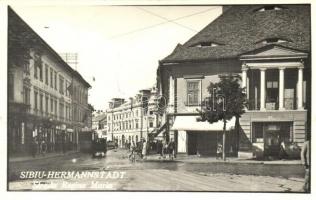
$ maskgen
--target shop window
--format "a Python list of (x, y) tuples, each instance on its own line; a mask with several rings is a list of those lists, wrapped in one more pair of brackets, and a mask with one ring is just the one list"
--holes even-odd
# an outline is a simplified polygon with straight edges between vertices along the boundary
[(252, 136), (252, 141), (255, 142), (263, 142), (263, 123), (253, 123)]

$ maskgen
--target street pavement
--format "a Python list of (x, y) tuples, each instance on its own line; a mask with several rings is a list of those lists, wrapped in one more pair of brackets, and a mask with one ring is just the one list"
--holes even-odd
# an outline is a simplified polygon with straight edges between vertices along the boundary
[[(128, 158), (128, 152), (125, 150), (109, 150), (105, 158), (92, 158), (91, 155), (79, 153), (68, 154), (61, 157), (46, 158), (20, 162), (9, 162), (9, 173), (8, 171), (9, 190), (87, 190), (153, 191), (214, 191), (271, 192), (300, 192), (304, 182), (303, 174), (298, 166), (292, 165), (256, 165), (249, 163), (241, 164), (237, 163), (223, 162), (204, 163), (179, 161), (159, 160), (138, 160), (132, 163)], [(36, 172), (37, 177), (33, 178)]]

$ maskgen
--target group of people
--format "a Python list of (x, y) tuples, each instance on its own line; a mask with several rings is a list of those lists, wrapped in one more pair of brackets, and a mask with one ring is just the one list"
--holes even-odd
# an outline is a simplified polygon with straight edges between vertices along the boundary
[(46, 153), (48, 149), (47, 142), (46, 144), (45, 140), (39, 137), (33, 137), (32, 143), (31, 146), (31, 152), (33, 157), (35, 157), (37, 154), (42, 155), (44, 156)]
[(160, 140), (153, 142), (149, 142), (142, 138), (140, 142), (134, 143), (136, 142), (132, 141), (126, 145), (126, 148), (130, 151), (129, 158), (133, 158), (135, 154), (139, 155), (141, 159), (146, 159), (147, 154), (148, 156), (149, 151), (153, 151), (160, 155), (161, 157), (159, 158), (164, 158), (169, 157), (169, 159), (173, 159), (176, 158), (176, 146), (174, 141), (172, 138), (169, 142)]
[(170, 156), (169, 157), (169, 159), (173, 159), (176, 158), (176, 146), (174, 140), (171, 138), (169, 142), (165, 141), (160, 141), (160, 139), (157, 143), (157, 152), (162, 158), (166, 158), (166, 155)]
[(133, 158), (131, 159), (135, 160), (135, 154), (139, 155), (141, 158), (142, 159), (146, 158), (148, 146), (148, 144), (145, 139), (140, 139), (142, 140), (136, 143), (133, 141), (126, 146), (127, 150), (128, 148), (130, 152), (129, 158)]

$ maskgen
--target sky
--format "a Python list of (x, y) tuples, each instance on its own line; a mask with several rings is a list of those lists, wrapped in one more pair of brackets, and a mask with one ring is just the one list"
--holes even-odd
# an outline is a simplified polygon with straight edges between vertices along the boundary
[(115, 97), (128, 98), (136, 95), (139, 90), (154, 86), (156, 82), (156, 71), (158, 66), (158, 62), (170, 54), (174, 49), (178, 43), (184, 43), (221, 14), (222, 10), (221, 6), (110, 6), (96, 5), (98, 6), (81, 5), (35, 6), (20, 5), (11, 7), (57, 52), (60, 53), (68, 52), (73, 53), (78, 53), (78, 66), (76, 70), (89, 82), (92, 87), (89, 92), (89, 102), (98, 110), (105, 110), (110, 100)]

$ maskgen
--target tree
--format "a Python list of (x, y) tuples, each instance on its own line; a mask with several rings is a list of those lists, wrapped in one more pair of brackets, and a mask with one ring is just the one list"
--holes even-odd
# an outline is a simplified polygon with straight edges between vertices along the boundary
[(92, 111), (90, 112), (92, 112), (96, 111), (93, 105), (89, 103), (88, 104), (88, 109)]
[(226, 125), (227, 121), (235, 117), (237, 121), (241, 115), (245, 112), (245, 108), (248, 104), (247, 101), (245, 91), (244, 93), (245, 88), (240, 87), (241, 76), (233, 74), (224, 75), (220, 76), (220, 81), (216, 83), (211, 83), (208, 88), (208, 91), (211, 95), (204, 100), (202, 108), (199, 112), (201, 116), (198, 120), (201, 121), (208, 121), (209, 123), (213, 123), (221, 120), (224, 122), (223, 133), (223, 160), (226, 160), (225, 149)]

